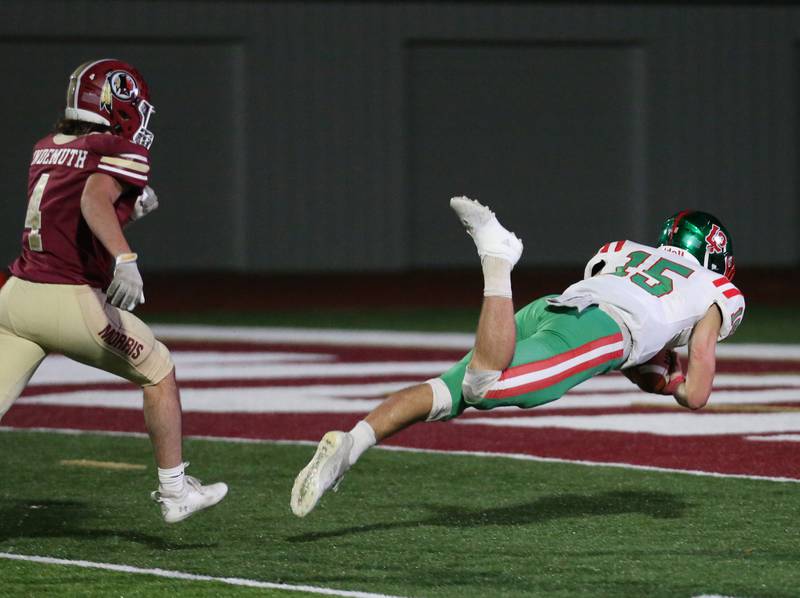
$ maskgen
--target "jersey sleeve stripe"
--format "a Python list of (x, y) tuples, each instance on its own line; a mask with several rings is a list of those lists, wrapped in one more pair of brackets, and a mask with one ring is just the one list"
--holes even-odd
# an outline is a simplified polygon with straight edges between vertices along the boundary
[(110, 172), (128, 177), (134, 179), (147, 182), (148, 176), (135, 173), (103, 164), (99, 164), (98, 169), (104, 170)]
[(723, 293), (726, 298), (731, 298), (738, 295), (742, 295), (741, 291), (737, 288), (734, 287), (725, 291)]
[(623, 240), (621, 241), (617, 241), (615, 245), (614, 250), (616, 252), (621, 251), (625, 244), (627, 242)]
[(608, 244), (603, 245), (598, 252), (599, 253), (604, 253), (608, 252), (610, 247), (611, 243), (606, 243)]
[(714, 279), (714, 284), (716, 287), (720, 287), (726, 284), (730, 284), (730, 280), (726, 277), (722, 277), (715, 280)]
[(128, 153), (123, 153), (125, 154), (119, 154), (120, 157), (141, 162), (147, 163), (148, 161), (147, 157), (141, 155)]
[(100, 163), (108, 164), (122, 168), (142, 173), (148, 173), (150, 169), (149, 165), (140, 163), (122, 158), (105, 156), (100, 159)]

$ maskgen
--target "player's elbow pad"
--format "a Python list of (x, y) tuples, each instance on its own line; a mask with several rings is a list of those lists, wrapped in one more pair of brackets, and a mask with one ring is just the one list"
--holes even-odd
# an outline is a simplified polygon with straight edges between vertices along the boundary
[(471, 405), (478, 403), (483, 399), (491, 388), (500, 378), (502, 371), (484, 370), (477, 370), (467, 367), (462, 384), (462, 392), (465, 402)]

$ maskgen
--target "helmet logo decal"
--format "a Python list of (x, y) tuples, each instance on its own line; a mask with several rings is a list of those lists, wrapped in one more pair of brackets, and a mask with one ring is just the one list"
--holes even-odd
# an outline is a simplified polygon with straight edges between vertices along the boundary
[(100, 109), (110, 113), (112, 109), (112, 96), (111, 87), (108, 81), (103, 86), (101, 91), (100, 102)]
[(717, 224), (712, 224), (711, 230), (705, 238), (707, 245), (707, 250), (709, 254), (721, 253), (725, 253), (727, 249), (728, 241), (726, 234), (723, 232)]
[(118, 99), (124, 101), (129, 102), (137, 97), (139, 92), (137, 83), (133, 77), (125, 71), (118, 70), (110, 73), (107, 79), (112, 95)]

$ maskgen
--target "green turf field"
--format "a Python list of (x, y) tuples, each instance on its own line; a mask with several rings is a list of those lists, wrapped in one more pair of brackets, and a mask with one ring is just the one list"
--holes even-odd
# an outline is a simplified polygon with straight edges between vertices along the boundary
[[(314, 450), (304, 445), (249, 444), (187, 440), (187, 453), (194, 463), (188, 472), (212, 482), (215, 476), (230, 483), (230, 495), (220, 506), (176, 526), (164, 526), (148, 494), (156, 487), (150, 447), (147, 439), (91, 435), (73, 436), (18, 431), (0, 433), (0, 552), (99, 562), (290, 585), (407, 596), (690, 597), (705, 594), (753, 598), (800, 596), (800, 484), (706, 477), (493, 458), (371, 450), (345, 480), (341, 492), (330, 496), (305, 520), (295, 518), (287, 506), (292, 480)], [(0, 559), (1, 596), (296, 596), (302, 593)], [(473, 331), (476, 310), (415, 310), (395, 309), (249, 314), (145, 314), (145, 321), (256, 325), (455, 331)], [(734, 339), (740, 342), (800, 342), (800, 330), (789, 308), (752, 308)], [(114, 471), (63, 466), (62, 459), (93, 459), (146, 465), (145, 471)]]
[[(58, 557), (280, 583), (411, 596), (658, 596), (669, 597), (714, 594), (733, 596), (797, 596), (800, 583), (797, 548), (800, 543), (800, 488), (797, 484), (707, 477), (492, 458), (372, 450), (346, 478), (339, 493), (327, 497), (307, 519), (295, 519), (287, 505), (292, 479), (314, 450), (310, 446), (187, 441), (187, 452), (195, 462), (190, 472), (206, 478), (213, 473), (230, 483), (230, 495), (220, 506), (176, 526), (164, 526), (147, 494), (155, 485), (149, 443), (145, 438), (59, 435), (36, 432), (0, 433), (3, 487), (0, 491), (0, 552)], [(70, 595), (117, 596), (293, 595), (293, 593), (0, 560), (4, 596)], [(114, 471), (63, 466), (62, 459), (86, 459), (144, 464), (148, 470)]]

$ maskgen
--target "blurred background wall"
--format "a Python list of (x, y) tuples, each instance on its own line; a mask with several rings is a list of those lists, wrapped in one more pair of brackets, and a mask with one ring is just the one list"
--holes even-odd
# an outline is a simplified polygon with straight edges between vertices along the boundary
[(790, 266), (800, 263), (798, 192), (795, 173), (798, 162), (797, 92), (800, 8), (782, 4), (699, 5), (460, 2), (451, 3), (194, 1), (3, 1), (0, 5), (0, 68), (4, 83), (0, 101), (4, 123), (0, 177), (0, 262), (7, 263), (16, 255), (26, 204), (26, 178), (32, 144), (48, 131), (61, 112), (68, 75), (81, 61), (116, 56), (137, 65), (149, 82), (155, 107), (152, 183), (162, 200), (159, 212), (129, 230), (146, 270), (220, 270), (275, 273), (387, 271), (474, 266), (474, 249), (448, 208), (448, 197), (464, 193), (488, 202), (527, 245), (522, 264), (530, 267), (581, 264), (605, 241), (626, 238), (653, 242), (662, 218), (686, 206), (716, 212), (732, 230), (740, 265)]

